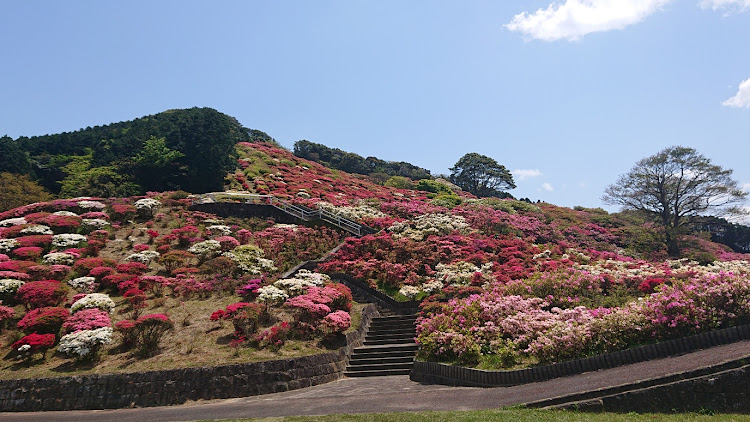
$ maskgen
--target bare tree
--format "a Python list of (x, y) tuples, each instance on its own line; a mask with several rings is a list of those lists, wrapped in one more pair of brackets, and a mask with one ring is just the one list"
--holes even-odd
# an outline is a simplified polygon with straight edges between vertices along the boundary
[(620, 176), (617, 182), (607, 188), (602, 199), (607, 204), (620, 205), (625, 209), (641, 211), (656, 217), (664, 228), (668, 253), (674, 257), (679, 256), (679, 237), (685, 227), (696, 220), (701, 214), (733, 214), (742, 213), (739, 205), (744, 202), (747, 195), (740, 187), (738, 182), (731, 178), (732, 171), (713, 164), (705, 157), (692, 148), (676, 146), (667, 148), (652, 156), (642, 159), (626, 174)]

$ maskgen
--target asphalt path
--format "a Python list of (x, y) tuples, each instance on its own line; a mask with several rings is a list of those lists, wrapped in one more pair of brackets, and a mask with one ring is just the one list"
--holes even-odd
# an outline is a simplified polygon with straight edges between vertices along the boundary
[(188, 421), (192, 420), (339, 414), (346, 413), (380, 413), (384, 412), (474, 410), (497, 408), (625, 385), (721, 364), (750, 356), (750, 341), (743, 341), (673, 357), (644, 362), (542, 382), (509, 387), (486, 388), (472, 387), (453, 387), (412, 382), (405, 376), (357, 378), (345, 378), (326, 384), (287, 392), (242, 398), (195, 402), (174, 406), (109, 410), (22, 413), (0, 413), (0, 421), (39, 422), (59, 421), (84, 422), (107, 422)]

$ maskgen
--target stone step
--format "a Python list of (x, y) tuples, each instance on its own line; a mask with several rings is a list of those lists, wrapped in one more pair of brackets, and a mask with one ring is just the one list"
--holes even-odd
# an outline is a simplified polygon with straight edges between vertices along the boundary
[(361, 365), (389, 364), (398, 363), (413, 363), (414, 359), (414, 354), (406, 354), (406, 356), (402, 353), (397, 355), (382, 357), (364, 356), (360, 356), (356, 358), (354, 356), (350, 359), (349, 366), (353, 367)]
[(392, 363), (368, 364), (356, 365), (351, 365), (347, 368), (346, 372), (377, 371), (386, 371), (403, 369), (410, 370), (413, 365), (413, 361), (410, 362)]
[(416, 333), (416, 328), (413, 326), (407, 326), (403, 327), (401, 326), (391, 327), (387, 326), (383, 327), (382, 325), (377, 327), (369, 327), (367, 334), (382, 334), (386, 333), (407, 332)]
[(383, 341), (392, 340), (397, 343), (401, 342), (402, 340), (406, 340), (410, 339), (413, 341), (416, 336), (412, 333), (386, 333), (384, 334), (368, 334), (364, 341)]
[(405, 375), (409, 375), (411, 371), (411, 368), (407, 369), (400, 369), (384, 370), (362, 371), (345, 371), (343, 375), (350, 377), (359, 377), (382, 376)]
[(363, 355), (376, 354), (386, 352), (416, 352), (418, 349), (418, 345), (415, 343), (403, 343), (405, 344), (382, 345), (376, 345), (364, 346), (354, 349), (353, 353), (359, 355)]
[(371, 340), (367, 337), (363, 343), (365, 346), (376, 345), (391, 345), (410, 344), (414, 344), (416, 345), (415, 341), (413, 337), (404, 337), (406, 338), (383, 339), (377, 339)]

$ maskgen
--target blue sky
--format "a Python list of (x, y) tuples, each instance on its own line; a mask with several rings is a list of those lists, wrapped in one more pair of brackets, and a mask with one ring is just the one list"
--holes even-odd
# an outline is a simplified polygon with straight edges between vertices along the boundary
[(720, 165), (734, 170), (736, 179), (750, 188), (750, 53), (750, 0), (658, 0), (378, 1), (66, 1), (0, 0), (0, 51), (3, 61), (0, 83), (0, 133), (15, 137), (55, 133), (130, 119), (174, 108), (211, 107), (235, 117), (245, 126), (263, 130), (289, 148), (301, 138), (369, 156), (409, 162), (443, 174), (467, 151), (489, 155), (514, 172), (518, 187), (512, 194), (562, 205), (603, 206), (600, 199), (604, 189), (639, 160), (673, 144), (693, 147)]

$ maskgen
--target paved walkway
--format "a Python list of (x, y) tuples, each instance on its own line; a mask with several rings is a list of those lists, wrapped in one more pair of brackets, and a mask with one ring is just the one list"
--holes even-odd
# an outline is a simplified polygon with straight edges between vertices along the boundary
[(673, 357), (645, 362), (536, 383), (502, 388), (453, 387), (421, 384), (410, 381), (407, 376), (360, 378), (346, 378), (323, 385), (281, 393), (243, 398), (200, 402), (177, 406), (112, 410), (26, 413), (0, 413), (0, 421), (65, 421), (78, 422), (87, 421), (106, 422), (185, 421), (201, 419), (214, 419), (355, 413), (443, 410), (469, 410), (488, 409), (558, 397), (637, 382), (724, 363), (750, 356), (750, 341), (744, 341)]

